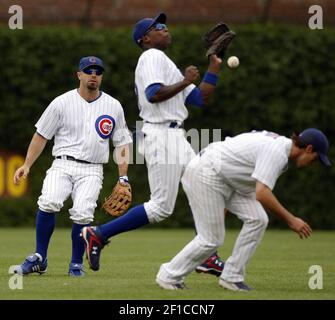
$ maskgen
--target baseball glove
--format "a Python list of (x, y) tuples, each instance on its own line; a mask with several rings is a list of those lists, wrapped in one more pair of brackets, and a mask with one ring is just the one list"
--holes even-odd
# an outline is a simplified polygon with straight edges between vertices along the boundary
[(129, 208), (131, 204), (132, 198), (131, 187), (129, 183), (122, 182), (118, 181), (116, 185), (113, 189), (111, 194), (106, 198), (102, 206), (103, 209), (110, 215), (116, 217), (118, 217), (124, 214)]
[(215, 54), (222, 59), (231, 41), (235, 38), (236, 34), (235, 32), (230, 30), (228, 26), (224, 23), (220, 22), (214, 27), (204, 35), (203, 39), (205, 48), (207, 49), (206, 55), (207, 59), (211, 54)]

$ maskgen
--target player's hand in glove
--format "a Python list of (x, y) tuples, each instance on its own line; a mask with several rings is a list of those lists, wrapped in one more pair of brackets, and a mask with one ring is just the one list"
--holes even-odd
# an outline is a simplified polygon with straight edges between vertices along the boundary
[(207, 58), (214, 54), (219, 58), (223, 58), (224, 55), (231, 41), (235, 38), (236, 34), (235, 32), (230, 30), (228, 26), (224, 23), (220, 22), (214, 27), (204, 35), (203, 39), (204, 41), (204, 45), (207, 51), (206, 56)]
[(129, 208), (131, 204), (132, 200), (132, 196), (131, 187), (128, 180), (120, 178), (116, 185), (113, 189), (111, 194), (106, 198), (102, 206), (102, 207), (110, 216), (118, 217), (124, 214)]

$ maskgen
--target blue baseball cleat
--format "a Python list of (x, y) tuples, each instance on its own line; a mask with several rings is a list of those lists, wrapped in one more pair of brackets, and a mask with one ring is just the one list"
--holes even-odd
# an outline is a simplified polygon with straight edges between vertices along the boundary
[(218, 277), (220, 276), (224, 267), (224, 263), (220, 258), (220, 257), (216, 255), (212, 255), (214, 256), (209, 257), (206, 261), (197, 267), (196, 268), (196, 272), (201, 273), (205, 273), (214, 275)]
[(94, 271), (98, 271), (100, 266), (99, 264), (101, 251), (104, 247), (110, 241), (104, 241), (102, 236), (99, 230), (99, 227), (83, 227), (81, 235), (84, 240), (86, 255), (90, 268)]
[(243, 282), (229, 282), (222, 279), (219, 280), (219, 285), (226, 289), (234, 291), (249, 291), (253, 289), (247, 285)]
[(83, 264), (75, 263), (70, 263), (69, 266), (69, 273), (68, 271), (69, 276), (78, 277), (83, 277), (85, 274), (84, 267), (83, 269)]
[(42, 274), (46, 272), (47, 270), (47, 259), (43, 260), (42, 256), (38, 253), (34, 253), (34, 254), (29, 255), (22, 264), (17, 266), (14, 270), (14, 274), (15, 273), (22, 275), (27, 275), (31, 273), (37, 273)]

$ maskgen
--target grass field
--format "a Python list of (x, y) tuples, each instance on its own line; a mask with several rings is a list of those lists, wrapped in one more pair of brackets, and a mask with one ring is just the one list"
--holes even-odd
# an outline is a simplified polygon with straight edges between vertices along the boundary
[[(192, 230), (144, 229), (123, 234), (115, 238), (102, 252), (101, 267), (100, 272), (92, 272), (85, 261), (87, 272), (85, 278), (72, 278), (67, 275), (71, 246), (69, 229), (56, 229), (50, 246), (48, 272), (42, 276), (32, 275), (23, 278), (23, 289), (10, 290), (8, 283), (11, 276), (8, 272), (10, 265), (21, 263), (26, 255), (33, 251), (35, 234), (33, 229), (9, 229), (1, 228), (0, 233), (0, 248), (1, 252), (0, 269), (0, 299), (6, 300), (23, 299), (99, 299), (162, 300), (197, 299), (201, 300), (266, 299), (310, 299), (335, 300), (335, 232), (314, 232), (309, 240), (300, 240), (292, 231), (267, 231), (263, 239), (247, 269), (246, 283), (256, 289), (247, 293), (230, 292), (219, 287), (217, 277), (192, 272), (188, 277), (186, 283), (190, 289), (175, 292), (162, 290), (155, 283), (155, 276), (161, 263), (169, 261), (194, 235)], [(308, 272), (311, 265), (320, 265), (323, 271), (323, 289), (311, 290), (308, 285), (311, 276)], [(238, 232), (227, 230), (225, 245), (218, 252), (225, 260), (229, 255)]]

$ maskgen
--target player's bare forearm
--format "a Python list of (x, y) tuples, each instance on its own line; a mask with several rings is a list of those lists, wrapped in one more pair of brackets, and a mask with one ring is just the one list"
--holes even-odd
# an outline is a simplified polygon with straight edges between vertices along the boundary
[(123, 145), (125, 146), (117, 147), (115, 151), (116, 153), (116, 158), (118, 166), (119, 176), (127, 176), (129, 163), (129, 146), (127, 145)]
[(39, 156), (43, 150), (47, 142), (47, 139), (46, 139), (37, 133), (35, 133), (29, 145), (26, 157), (24, 164), (15, 171), (13, 179), (14, 180), (14, 184), (19, 184), (21, 178), (26, 179), (29, 173), (30, 169), (30, 168)]
[(157, 93), (152, 97), (151, 102), (155, 103), (157, 102), (161, 102), (167, 100), (171, 98), (182, 91), (188, 86), (194, 82), (199, 76), (199, 72), (196, 66), (191, 65), (185, 69), (185, 77), (183, 80), (176, 83), (175, 84), (166, 86), (167, 85), (161, 85), (161, 87)]
[(294, 216), (282, 206), (278, 200), (272, 192), (270, 188), (269, 188), (264, 184), (258, 181), (256, 183), (256, 200), (258, 200), (262, 205), (284, 221), (288, 223), (292, 220)]
[(162, 85), (158, 92), (151, 98), (151, 102), (155, 103), (160, 102), (167, 100), (171, 98), (182, 91), (188, 86), (192, 83), (188, 81), (184, 80), (169, 86)]
[(119, 164), (118, 167), (119, 174), (120, 178), (122, 176), (127, 176), (128, 174), (127, 175), (128, 171), (128, 164), (124, 164), (126, 163), (122, 164)]
[(256, 184), (256, 198), (262, 205), (287, 223), (290, 228), (297, 233), (298, 233), (301, 239), (309, 237), (312, 231), (312, 230), (308, 224), (300, 218), (296, 217), (284, 208), (277, 199), (269, 188), (261, 182), (257, 181)]
[(220, 71), (222, 63), (222, 59), (221, 59), (215, 55), (211, 55), (209, 59), (209, 65), (207, 71), (208, 72), (218, 75)]
[(24, 164), (30, 168), (36, 160), (40, 155), (44, 149), (48, 140), (36, 132), (33, 137), (28, 148), (28, 149), (26, 157), (25, 162)]

